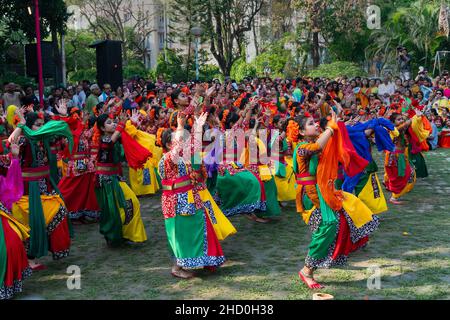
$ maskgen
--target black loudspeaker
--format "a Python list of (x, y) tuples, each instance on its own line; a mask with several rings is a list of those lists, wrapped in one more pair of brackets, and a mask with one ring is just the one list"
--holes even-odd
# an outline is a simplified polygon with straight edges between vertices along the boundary
[(118, 87), (123, 85), (122, 60), (122, 41), (105, 40), (103, 41), (98, 41), (89, 46), (96, 49), (97, 80), (100, 87), (101, 87), (106, 83), (110, 84), (113, 91), (115, 91)]
[[(43, 77), (46, 78), (54, 78), (56, 74), (57, 66), (55, 62), (54, 54), (53, 49), (52, 42), (42, 41), (41, 44), (42, 59)], [(37, 45), (35, 44), (27, 44), (25, 47), (26, 69), (26, 73), (28, 77), (38, 77), (37, 56), (36, 49)]]

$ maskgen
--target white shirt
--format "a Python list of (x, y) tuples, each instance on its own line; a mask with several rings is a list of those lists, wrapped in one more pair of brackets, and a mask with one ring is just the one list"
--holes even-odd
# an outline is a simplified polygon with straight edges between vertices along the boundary
[(381, 83), (378, 88), (378, 95), (380, 96), (384, 96), (384, 94), (388, 93), (389, 95), (393, 95), (395, 92), (395, 84), (393, 83), (389, 83), (386, 85), (385, 83)]
[(78, 92), (78, 99), (79, 107), (82, 108), (86, 101), (86, 95), (83, 89), (82, 92), (81, 90), (79, 94)]
[(104, 91), (98, 98), (99, 102), (101, 102), (105, 103), (106, 101), (109, 97)]

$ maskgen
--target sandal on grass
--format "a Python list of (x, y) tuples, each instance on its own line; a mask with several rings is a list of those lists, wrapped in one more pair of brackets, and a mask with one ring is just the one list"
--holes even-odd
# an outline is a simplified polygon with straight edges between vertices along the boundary
[[(301, 270), (298, 273), (299, 276), (302, 281), (311, 289), (320, 289), (324, 288), (324, 286), (318, 283), (314, 280), (312, 276), (305, 275)], [(310, 284), (309, 284), (306, 279), (311, 279), (315, 282)]]
[(47, 268), (48, 267), (44, 265), (39, 263), (37, 263), (33, 265), (30, 265), (30, 267), (33, 271), (37, 271), (46, 270)]
[(182, 270), (172, 271), (171, 272), (172, 276), (177, 277), (175, 278), (188, 279), (194, 278), (194, 275), (190, 273), (186, 272), (187, 271), (180, 269)]
[(403, 205), (404, 203), (403, 201), (396, 199), (392, 198), (391, 197), (389, 201), (391, 204), (398, 205)]

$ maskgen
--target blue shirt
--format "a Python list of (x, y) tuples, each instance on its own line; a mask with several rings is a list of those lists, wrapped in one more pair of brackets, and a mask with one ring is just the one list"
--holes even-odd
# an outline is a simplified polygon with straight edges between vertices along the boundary
[(428, 139), (429, 142), (432, 148), (432, 149), (436, 149), (438, 146), (438, 129), (435, 123), (433, 122), (431, 122), (432, 130), (432, 134)]
[(425, 101), (426, 100), (428, 100), (431, 93), (433, 91), (432, 88), (427, 87), (423, 85), (422, 86), (421, 84), (420, 89), (423, 93)]

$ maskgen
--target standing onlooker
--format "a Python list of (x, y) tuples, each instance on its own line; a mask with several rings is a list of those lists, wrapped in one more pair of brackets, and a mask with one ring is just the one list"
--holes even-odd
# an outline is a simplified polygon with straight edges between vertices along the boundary
[(91, 93), (87, 99), (84, 111), (91, 115), (95, 114), (93, 112), (93, 108), (99, 103), (99, 99), (98, 98), (100, 95), (101, 94), (99, 86), (97, 84), (93, 84), (90, 88)]
[(103, 91), (99, 97), (98, 98), (99, 102), (101, 102), (106, 103), (109, 98), (111, 97), (111, 85), (109, 84), (104, 84), (103, 87)]
[(11, 82), (5, 85), (5, 92), (2, 96), (5, 111), (7, 107), (11, 105), (16, 105), (14, 106), (20, 107), (21, 105), (21, 100), (22, 98), (25, 94), (24, 93), (19, 86)]
[(25, 94), (24, 98), (27, 98), (27, 101), (33, 101), (31, 102), (35, 105), (37, 105), (39, 104), (39, 100), (37, 96), (35, 95), (33, 87), (30, 85), (28, 85), (24, 87)]
[(76, 93), (75, 93), (77, 97), (78, 103), (78, 107), (81, 109), (83, 109), (85, 105), (87, 96), (82, 85), (78, 85), (76, 88)]
[(389, 105), (390, 103), (390, 96), (394, 94), (395, 90), (395, 86), (391, 81), (390, 83), (390, 78), (386, 75), (383, 80), (383, 83), (380, 84), (378, 88), (378, 95), (382, 101), (385, 105)]
[(397, 49), (398, 55), (398, 63), (399, 67), (400, 75), (403, 81), (412, 79), (411, 78), (411, 57), (408, 53), (406, 48), (402, 47), (398, 47)]
[(71, 103), (71, 105), (79, 108), (79, 99), (77, 94), (76, 93), (76, 89), (73, 87), (71, 86), (67, 89)]

